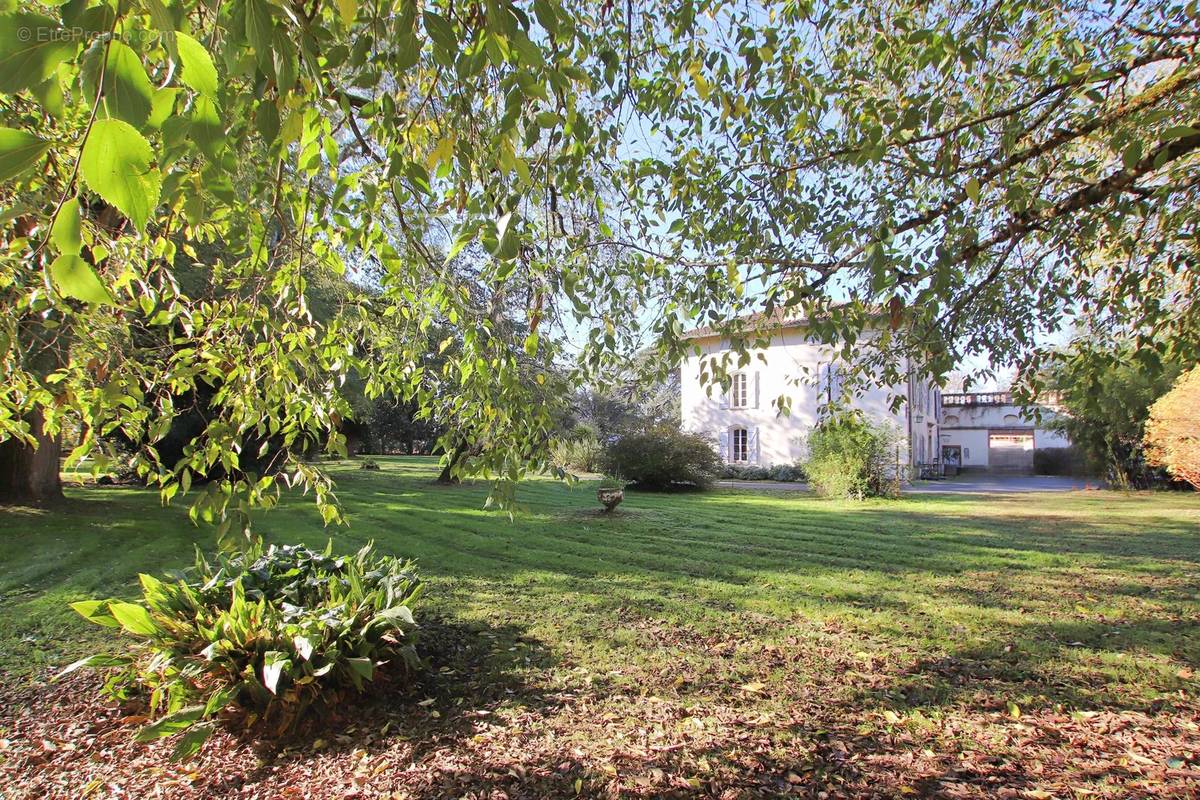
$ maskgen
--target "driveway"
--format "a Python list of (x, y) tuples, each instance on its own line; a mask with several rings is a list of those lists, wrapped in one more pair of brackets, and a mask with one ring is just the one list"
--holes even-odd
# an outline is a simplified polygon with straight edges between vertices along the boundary
[[(1079, 490), (1090, 487), (1102, 489), (1102, 484), (1095, 480), (1091, 481), (1055, 476), (966, 475), (939, 481), (917, 481), (903, 489), (904, 494), (959, 493), (992, 494), (1034, 492), (1063, 492)], [(779, 491), (806, 492), (810, 489), (807, 483), (791, 482), (721, 480), (716, 482), (717, 488), (759, 491)]]
[(964, 475), (939, 481), (917, 481), (904, 489), (905, 493), (983, 493), (1062, 492), (1080, 490), (1086, 488), (1102, 488), (1102, 484), (1094, 479), (1090, 481), (1066, 477), (1054, 476), (982, 475)]

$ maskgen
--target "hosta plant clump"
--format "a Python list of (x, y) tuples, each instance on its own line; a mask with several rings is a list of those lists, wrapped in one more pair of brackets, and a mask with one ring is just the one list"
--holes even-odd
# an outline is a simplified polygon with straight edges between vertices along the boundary
[(389, 675), (408, 675), (419, 663), (414, 647), (416, 627), (411, 609), (422, 588), (412, 562), (377, 554), (370, 543), (352, 556), (340, 557), (299, 546), (273, 546), (209, 560), (198, 553), (194, 567), (164, 579), (141, 574), (142, 601), (89, 600), (71, 606), (92, 623), (124, 630), (139, 641), (118, 655), (96, 654), (70, 665), (63, 674), (84, 666), (113, 668), (104, 690), (118, 699), (143, 690), (157, 719), (136, 734), (141, 742), (181, 733), (174, 756), (186, 757), (197, 751), (214, 728), (216, 715), (231, 706), (283, 733), (305, 716), (332, 706), (350, 692), (360, 692), (384, 670)]

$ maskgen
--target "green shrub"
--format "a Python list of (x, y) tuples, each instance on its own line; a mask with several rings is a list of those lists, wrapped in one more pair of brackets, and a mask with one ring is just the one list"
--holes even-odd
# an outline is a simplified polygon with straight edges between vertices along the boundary
[(770, 479), (770, 473), (767, 468), (755, 465), (746, 465), (741, 468), (741, 479), (749, 481), (764, 481)]
[(808, 457), (804, 470), (814, 490), (821, 495), (858, 498), (889, 495), (896, 491), (896, 478), (894, 474), (895, 447), (900, 435), (893, 426), (868, 420), (859, 410), (838, 412), (817, 425), (807, 437)]
[(214, 728), (211, 717), (234, 703), (280, 731), (289, 730), (306, 714), (323, 710), (341, 701), (349, 690), (361, 691), (382, 667), (406, 672), (419, 664), (414, 648), (415, 627), (411, 607), (422, 589), (412, 563), (374, 554), (370, 543), (352, 557), (337, 557), (298, 546), (274, 546), (207, 562), (198, 552), (195, 566), (164, 581), (146, 574), (140, 575), (143, 597), (139, 604), (102, 599), (71, 604), (88, 621), (130, 633), (139, 640), (119, 655), (93, 655), (67, 667), (61, 675), (81, 667), (117, 667), (105, 684), (106, 693), (120, 698), (137, 689), (148, 690), (151, 711), (165, 715), (137, 733), (140, 742), (183, 732), (174, 752), (177, 759), (194, 754)]
[(720, 472), (721, 462), (710, 441), (702, 436), (671, 430), (656, 430), (647, 432), (626, 434), (616, 439), (604, 450), (604, 472), (619, 476), (641, 488), (662, 490), (685, 484), (706, 489)]
[(782, 482), (796, 482), (805, 480), (805, 475), (802, 467), (797, 465), (785, 464), (781, 464), (770, 467), (768, 476), (770, 480)]
[(359, 468), (363, 470), (380, 470), (381, 468), (379, 462), (372, 458), (369, 457), (362, 460)]
[(603, 447), (595, 437), (581, 437), (577, 438), (555, 440), (550, 447), (551, 462), (557, 467), (566, 471), (594, 473), (601, 470), (603, 457)]
[(725, 464), (721, 466), (720, 477), (733, 480), (795, 482), (804, 480), (805, 476), (802, 467), (798, 465), (781, 464), (764, 467), (753, 465)]
[(789, 483), (804, 480), (804, 468), (798, 464), (773, 464), (768, 467), (759, 467), (755, 464), (721, 464), (721, 477), (736, 481), (778, 481), (782, 483)]
[(1081, 452), (1073, 447), (1063, 447), (1061, 448), (1046, 448), (1036, 449), (1033, 454), (1034, 473), (1038, 475), (1081, 476), (1086, 474), (1086, 460)]

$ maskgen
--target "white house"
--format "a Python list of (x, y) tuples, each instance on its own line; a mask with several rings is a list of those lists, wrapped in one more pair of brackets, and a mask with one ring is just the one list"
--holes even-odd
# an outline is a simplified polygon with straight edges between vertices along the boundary
[[(729, 354), (729, 341), (710, 329), (701, 328), (687, 334), (695, 349), (681, 364), (681, 408), (683, 429), (706, 435), (718, 443), (723, 458), (730, 463), (762, 465), (792, 464), (805, 458), (805, 437), (818, 421), (819, 409), (840, 392), (839, 363), (832, 349), (810, 339), (803, 320), (781, 319), (756, 323), (763, 334), (770, 333), (770, 345), (750, 352), (751, 362), (738, 370), (731, 359), (732, 384), (726, 394), (718, 384), (704, 384), (701, 379), (702, 369), (711, 376), (711, 364)], [(875, 419), (890, 422), (902, 433), (902, 443), (898, 457), (902, 466), (930, 464), (938, 460), (940, 390), (905, 364), (905, 371), (910, 377), (900, 386), (875, 386), (853, 398), (852, 405)], [(781, 396), (790, 400), (790, 414), (780, 413), (773, 400)], [(891, 403), (898, 395), (902, 402), (895, 411)]]
[(1011, 392), (986, 392), (982, 393), (944, 393), (941, 432), (942, 461), (946, 464), (994, 472), (1032, 473), (1034, 468), (1034, 451), (1041, 449), (1069, 447), (1071, 443), (1064, 435), (1046, 427), (1061, 411), (1056, 394), (1048, 394), (1040, 398), (1037, 406), (1030, 408), (1015, 405)]

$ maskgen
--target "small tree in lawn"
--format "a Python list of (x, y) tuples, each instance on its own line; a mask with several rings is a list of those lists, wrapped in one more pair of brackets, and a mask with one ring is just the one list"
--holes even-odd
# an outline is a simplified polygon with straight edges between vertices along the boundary
[(837, 410), (812, 430), (807, 439), (808, 455), (805, 471), (815, 491), (821, 495), (859, 499), (894, 494), (896, 484), (895, 466), (891, 459), (900, 434), (893, 426), (870, 420), (858, 410)]
[(1200, 365), (1181, 375), (1172, 389), (1157, 400), (1150, 408), (1145, 437), (1147, 463), (1163, 467), (1175, 478), (1185, 481), (1200, 491)]

